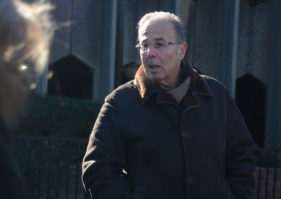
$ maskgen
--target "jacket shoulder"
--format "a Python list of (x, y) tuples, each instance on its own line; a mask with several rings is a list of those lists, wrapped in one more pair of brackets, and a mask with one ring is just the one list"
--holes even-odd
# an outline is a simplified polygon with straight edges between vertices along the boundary
[(221, 82), (217, 79), (213, 77), (206, 75), (200, 74), (200, 76), (203, 80), (208, 88), (212, 93), (222, 92), (227, 95), (229, 95), (229, 90), (224, 86), (222, 82)]
[(216, 86), (225, 88), (225, 87), (222, 82), (221, 82), (217, 79), (213, 77), (206, 75), (200, 74), (200, 77), (210, 86)]
[(120, 102), (124, 103), (136, 98), (137, 94), (136, 89), (136, 85), (135, 85), (133, 80), (130, 81), (119, 86), (115, 89), (108, 95), (106, 96), (105, 101), (106, 102), (112, 103), (116, 103)]

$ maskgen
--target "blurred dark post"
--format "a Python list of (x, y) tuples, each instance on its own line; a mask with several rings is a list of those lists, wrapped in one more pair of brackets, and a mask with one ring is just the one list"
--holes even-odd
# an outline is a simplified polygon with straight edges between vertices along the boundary
[(281, 141), (280, 143), (281, 137), (281, 92), (281, 55), (280, 57), (281, 49), (281, 1), (279, 0), (274, 0), (274, 16), (273, 20), (275, 25), (273, 30), (274, 36), (274, 45), (273, 64), (272, 79), (273, 83), (272, 96), (272, 100), (269, 108), (272, 112), (270, 116), (271, 120), (270, 119), (271, 126), (270, 133), (268, 136), (269, 145), (275, 148), (281, 148)]
[(117, 12), (116, 31), (116, 42), (115, 61), (115, 77), (114, 86), (116, 87), (121, 84), (121, 71), (123, 63), (123, 35), (124, 25), (125, 7), (125, 0), (117, 0)]
[(220, 71), (219, 78), (230, 92), (233, 97), (235, 96), (235, 87), (236, 75), (237, 53), (238, 39), (239, 17), (239, 12), (240, 0), (223, 0), (222, 2), (221, 25), (222, 23), (221, 30), (221, 58)]

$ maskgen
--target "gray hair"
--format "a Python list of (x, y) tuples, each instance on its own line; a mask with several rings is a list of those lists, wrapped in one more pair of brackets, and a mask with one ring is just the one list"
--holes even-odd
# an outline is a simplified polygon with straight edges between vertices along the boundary
[(16, 113), (23, 107), (23, 103), (28, 90), (29, 90), (30, 80), (34, 80), (36, 76), (42, 72), (46, 65), (49, 55), (49, 45), (54, 31), (49, 15), (49, 11), (52, 7), (48, 4), (44, 3), (40, 3), (27, 4), (20, 0), (1, 0), (0, 3), (0, 82), (0, 116), (5, 122), (7, 126), (13, 126)]
[(156, 20), (160, 19), (162, 20), (166, 20), (172, 23), (177, 36), (177, 39), (182, 42), (186, 42), (186, 31), (184, 27), (184, 25), (181, 19), (173, 13), (160, 11), (155, 11), (157, 12), (151, 12), (146, 14), (142, 17), (138, 23), (137, 28), (138, 32), (142, 26), (148, 21), (152, 20)]

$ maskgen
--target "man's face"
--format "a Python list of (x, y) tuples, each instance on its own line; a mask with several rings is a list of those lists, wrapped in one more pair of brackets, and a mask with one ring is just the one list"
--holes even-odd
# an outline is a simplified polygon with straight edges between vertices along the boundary
[(149, 21), (144, 24), (139, 30), (139, 42), (144, 48), (140, 48), (140, 54), (141, 60), (146, 76), (156, 81), (162, 87), (168, 89), (174, 88), (177, 85), (180, 67), (180, 63), (184, 56), (187, 48), (187, 43), (167, 45), (168, 42), (173, 42), (177, 41), (175, 31), (172, 23), (165, 20), (158, 19), (158, 20)]

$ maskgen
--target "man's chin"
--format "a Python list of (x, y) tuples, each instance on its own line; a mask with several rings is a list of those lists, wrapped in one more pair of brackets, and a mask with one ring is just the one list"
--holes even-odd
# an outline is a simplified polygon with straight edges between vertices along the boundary
[(162, 77), (158, 75), (152, 74), (150, 74), (148, 78), (153, 81), (158, 82), (160, 82), (162, 79)]
[(156, 81), (157, 82), (162, 80), (163, 79), (163, 75), (159, 73), (155, 73), (154, 71), (154, 73), (150, 71), (143, 71), (145, 72), (145, 76), (149, 79), (153, 81)]

